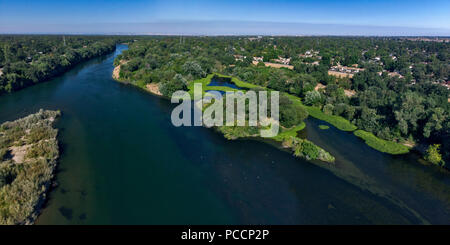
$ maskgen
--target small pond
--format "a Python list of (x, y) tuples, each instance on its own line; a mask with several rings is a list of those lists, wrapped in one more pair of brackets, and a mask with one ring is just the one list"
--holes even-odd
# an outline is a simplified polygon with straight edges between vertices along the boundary
[(233, 82), (232, 82), (231, 78), (225, 77), (214, 76), (211, 80), (211, 82), (207, 85), (210, 86), (217, 86), (228, 87), (236, 89), (242, 89)]

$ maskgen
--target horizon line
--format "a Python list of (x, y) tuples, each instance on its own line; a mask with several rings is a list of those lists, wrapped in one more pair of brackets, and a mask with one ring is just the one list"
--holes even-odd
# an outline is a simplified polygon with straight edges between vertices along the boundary
[(175, 34), (147, 33), (120, 33), (122, 32), (114, 33), (100, 33), (70, 32), (34, 32), (12, 33), (0, 32), (0, 35), (12, 35), (10, 36), (19, 35), (62, 35), (75, 36), (79, 35), (94, 36), (157, 36), (178, 37), (182, 36), (191, 37), (252, 37), (256, 36), (267, 37), (373, 37), (400, 38), (404, 38), (417, 37), (430, 38), (428, 37), (437, 38), (446, 38), (450, 39), (450, 35), (375, 35), (371, 35), (363, 34), (359, 35), (355, 34), (339, 34), (313, 34), (309, 35), (307, 34), (303, 35), (285, 34), (226, 34)]
[[(90, 35), (94, 34), (103, 35), (174, 35), (197, 36), (246, 36), (251, 35), (274, 36), (387, 36), (434, 36), (432, 37), (450, 36), (450, 29), (445, 28), (427, 27), (416, 27), (394, 26), (345, 24), (294, 22), (254, 21), (222, 20), (203, 21), (203, 20), (186, 21), (178, 20), (157, 20), (159, 21), (141, 22), (105, 22), (72, 24), (68, 23), (36, 24), (30, 23), (26, 24), (22, 23), (18, 23), (9, 25), (2, 25), (0, 28), (0, 34), (76, 34)], [(340, 31), (337, 27), (343, 28)], [(232, 23), (234, 25), (226, 25)]]

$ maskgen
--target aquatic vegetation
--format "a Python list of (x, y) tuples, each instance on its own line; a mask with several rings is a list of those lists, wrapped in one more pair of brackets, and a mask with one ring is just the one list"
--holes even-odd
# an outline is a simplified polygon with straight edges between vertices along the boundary
[(221, 127), (217, 127), (217, 130), (223, 134), (225, 138), (229, 139), (230, 140), (234, 140), (239, 138), (252, 137), (258, 137), (260, 132), (258, 127), (252, 126), (219, 126)]
[(272, 138), (277, 141), (282, 141), (286, 139), (288, 139), (292, 137), (296, 137), (297, 133), (302, 130), (306, 127), (306, 123), (305, 122), (301, 122), (300, 124), (291, 128), (287, 129), (282, 128), (280, 133), (276, 136)]
[(305, 106), (306, 109), (311, 116), (320, 120), (327, 122), (331, 124), (337, 128), (343, 131), (353, 131), (357, 129), (358, 128), (349, 121), (342, 117), (333, 115), (328, 115), (323, 112), (319, 108), (311, 106)]
[(6, 122), (1, 125), (0, 140), (0, 224), (25, 224), (33, 222), (41, 205), (42, 205), (45, 198), (45, 194), (49, 187), (59, 154), (58, 143), (56, 138), (58, 130), (53, 128), (54, 120), (62, 114), (58, 111), (45, 111), (41, 109), (38, 113), (30, 115), (24, 118), (11, 122)]
[(409, 152), (409, 148), (406, 146), (396, 142), (384, 140), (379, 138), (372, 134), (372, 133), (361, 130), (358, 130), (353, 133), (358, 137), (359, 137), (365, 141), (367, 145), (379, 151), (395, 155), (398, 154), (404, 154)]
[(294, 156), (306, 158), (308, 160), (320, 160), (326, 162), (334, 162), (335, 158), (332, 155), (310, 141), (296, 137), (289, 137), (284, 140), (282, 144), (284, 148), (291, 148), (293, 152)]
[(329, 129), (329, 126), (325, 125), (319, 125), (319, 128), (323, 130), (325, 130)]

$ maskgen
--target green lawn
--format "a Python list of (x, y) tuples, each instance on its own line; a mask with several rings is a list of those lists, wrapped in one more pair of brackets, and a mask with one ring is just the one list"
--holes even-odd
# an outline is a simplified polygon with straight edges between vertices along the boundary
[(407, 146), (391, 141), (387, 141), (379, 138), (372, 134), (372, 133), (361, 130), (358, 130), (353, 133), (358, 137), (359, 137), (364, 140), (366, 144), (375, 149), (379, 151), (395, 155), (398, 154), (404, 154), (409, 152), (409, 148)]

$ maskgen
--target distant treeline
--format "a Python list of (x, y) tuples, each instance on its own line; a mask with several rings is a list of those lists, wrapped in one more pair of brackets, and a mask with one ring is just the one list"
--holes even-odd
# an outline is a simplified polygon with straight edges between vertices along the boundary
[(83, 61), (109, 53), (115, 50), (115, 44), (126, 39), (122, 37), (92, 36), (76, 36), (48, 35), (44, 36), (36, 35), (4, 35), (0, 37), (0, 94), (6, 93), (18, 90), (52, 78), (66, 71)]

